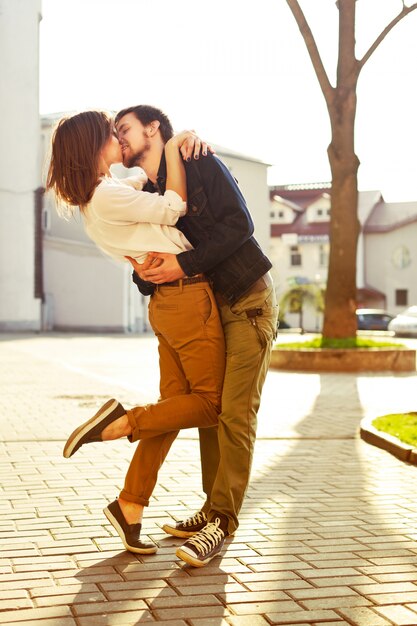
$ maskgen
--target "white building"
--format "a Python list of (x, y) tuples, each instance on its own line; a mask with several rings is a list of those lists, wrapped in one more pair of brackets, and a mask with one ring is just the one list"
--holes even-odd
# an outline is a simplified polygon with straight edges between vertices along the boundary
[[(358, 212), (361, 229), (358, 242), (357, 265), (357, 308), (384, 308), (394, 315), (402, 311), (406, 306), (417, 303), (417, 257), (415, 245), (417, 233), (417, 202), (401, 203), (386, 203), (379, 191), (359, 192)], [(329, 252), (330, 196), (330, 183), (309, 185), (293, 185), (270, 188), (270, 213), (271, 233), (270, 256), (274, 266), (273, 271), (279, 299), (294, 283), (315, 285), (324, 289), (327, 279)], [(322, 325), (322, 313), (307, 305), (304, 311), (304, 327), (308, 330), (319, 330)], [(285, 318), (291, 326), (298, 326), (298, 313), (287, 313)]]
[(366, 269), (366, 276), (370, 284), (385, 295), (386, 307), (389, 312), (396, 314), (402, 311), (406, 307), (417, 303), (417, 202), (385, 203), (382, 199), (376, 205), (365, 225), (364, 230)]
[(36, 225), (35, 214), (36, 190), (40, 185), (40, 134), (38, 77), (39, 73), (39, 22), (41, 18), (41, 0), (0, 0), (0, 62), (1, 66), (0, 97), (0, 133), (2, 148), (0, 155), (0, 330), (38, 330), (41, 325), (41, 304), (37, 258), (40, 252), (36, 245)]

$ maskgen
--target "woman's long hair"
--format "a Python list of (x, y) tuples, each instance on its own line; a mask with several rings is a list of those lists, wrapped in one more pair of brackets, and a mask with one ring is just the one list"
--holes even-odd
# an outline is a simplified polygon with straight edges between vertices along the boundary
[(82, 210), (90, 201), (96, 187), (99, 182), (99, 166), (100, 154), (110, 137), (114, 127), (113, 121), (109, 113), (98, 111), (87, 111), (60, 119), (55, 129), (52, 138), (51, 158), (47, 176), (46, 189), (54, 191), (57, 201), (57, 211), (63, 215), (72, 214), (77, 206)]

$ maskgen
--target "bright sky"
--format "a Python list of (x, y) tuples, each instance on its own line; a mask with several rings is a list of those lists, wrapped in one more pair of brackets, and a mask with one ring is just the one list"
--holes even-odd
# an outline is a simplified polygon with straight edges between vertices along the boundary
[[(327, 110), (303, 41), (285, 0), (209, 0), (68, 0), (42, 0), (40, 91), (41, 114), (98, 108), (116, 110), (133, 104), (146, 103), (157, 105), (169, 115), (176, 129), (195, 128), (201, 136), (212, 142), (255, 157), (272, 164), (269, 182), (273, 184), (329, 181), (330, 177), (326, 151), (330, 138)], [(361, 164), (359, 175), (359, 189), (380, 189), (388, 201), (417, 200), (417, 36), (417, 9), (395, 27), (368, 62), (359, 78), (356, 148)], [(301, 0), (332, 81), (334, 76), (337, 50), (337, 11), (334, 0)], [(361, 56), (382, 29), (401, 8), (402, 0), (358, 0), (357, 5), (357, 54)]]

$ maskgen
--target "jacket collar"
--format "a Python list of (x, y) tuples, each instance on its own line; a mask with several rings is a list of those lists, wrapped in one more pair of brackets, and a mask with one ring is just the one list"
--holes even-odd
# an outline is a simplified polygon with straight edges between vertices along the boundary
[(144, 187), (145, 191), (153, 192), (157, 192), (161, 194), (165, 193), (166, 187), (167, 166), (166, 165), (165, 152), (163, 152), (161, 158), (157, 174), (157, 179), (155, 185), (149, 178)]
[(165, 190), (166, 179), (167, 173), (167, 168), (166, 164), (165, 151), (163, 151), (158, 171), (157, 177), (157, 181), (158, 185), (160, 188)]

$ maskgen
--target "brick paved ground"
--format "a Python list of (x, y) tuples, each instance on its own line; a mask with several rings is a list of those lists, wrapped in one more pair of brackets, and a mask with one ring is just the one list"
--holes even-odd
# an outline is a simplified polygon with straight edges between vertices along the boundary
[(260, 414), (253, 478), (236, 535), (222, 557), (201, 570), (187, 567), (175, 558), (175, 548), (181, 541), (165, 536), (160, 527), (169, 516), (179, 519), (194, 512), (201, 503), (198, 451), (195, 430), (183, 434), (171, 448), (143, 528), (159, 547), (157, 555), (141, 557), (126, 552), (101, 510), (118, 492), (133, 449), (126, 441), (88, 446), (69, 461), (62, 458), (62, 446), (67, 434), (109, 396), (115, 396), (128, 405), (151, 400), (157, 396), (157, 367), (155, 339), (120, 336), (24, 336), (0, 338), (0, 484), (0, 550), (0, 625), (76, 626), (124, 626), (146, 622), (178, 626), (265, 626), (269, 624), (343, 626), (417, 625), (417, 467), (402, 464), (387, 453), (367, 445), (356, 436), (361, 417), (397, 410), (416, 410), (417, 375), (372, 376), (269, 373)]

